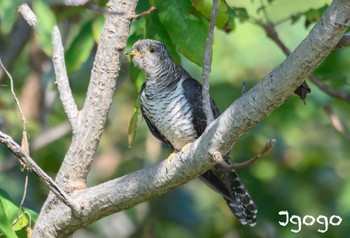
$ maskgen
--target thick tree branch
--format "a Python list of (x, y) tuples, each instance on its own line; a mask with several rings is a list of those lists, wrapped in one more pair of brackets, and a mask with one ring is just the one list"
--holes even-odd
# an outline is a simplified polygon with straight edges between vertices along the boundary
[(112, 0), (107, 4), (109, 11), (116, 12), (124, 12), (124, 14), (107, 14), (100, 41), (94, 62), (86, 99), (83, 107), (79, 114), (78, 127), (80, 129), (73, 134), (72, 142), (67, 153), (56, 178), (57, 184), (62, 184), (70, 190), (80, 189), (85, 187), (86, 180), (93, 158), (96, 149), (104, 127), (109, 109), (112, 101), (118, 75), (119, 76), (121, 51), (125, 48), (130, 24), (130, 20), (136, 6), (136, 0), (131, 1), (127, 0)]
[[(72, 197), (81, 204), (83, 220), (72, 216), (70, 209), (58, 203), (55, 209), (45, 209), (46, 219), (45, 225), (39, 220), (36, 229), (38, 235), (42, 235), (46, 237), (64, 237), (71, 234), (79, 228), (107, 215), (136, 205), (155, 196), (162, 194), (196, 177), (213, 166), (215, 162), (211, 155), (218, 151), (225, 155), (239, 138), (275, 109), (286, 101), (296, 88), (318, 65), (333, 49), (350, 24), (350, 0), (334, 0), (320, 20), (302, 43), (287, 58), (284, 62), (273, 70), (254, 87), (233, 103), (227, 110), (209, 126), (203, 135), (184, 151), (180, 152), (170, 161), (165, 161), (147, 168), (94, 187), (73, 192)], [(75, 159), (81, 159), (78, 155)]]
[[(124, 14), (110, 14), (106, 13), (106, 21), (103, 28), (101, 37), (94, 62), (86, 99), (83, 107), (79, 114), (76, 128), (80, 128), (73, 135), (72, 142), (57, 175), (56, 180), (59, 185), (64, 187), (65, 191), (69, 193), (82, 189), (86, 187), (86, 180), (99, 141), (107, 118), (107, 114), (111, 105), (118, 75), (119, 76), (121, 51), (125, 48), (128, 37), (130, 23), (137, 4), (137, 0), (110, 0), (107, 5), (109, 12), (119, 12)], [(41, 211), (34, 230), (33, 237), (55, 237), (62, 233), (62, 230), (69, 230), (73, 227), (77, 228), (75, 224), (70, 221), (71, 215), (65, 218), (59, 216), (60, 211), (57, 209), (52, 209), (52, 203), (55, 203), (55, 197), (50, 194)], [(50, 217), (52, 211), (56, 211), (58, 216)], [(81, 219), (78, 224), (80, 228), (84, 223)], [(55, 219), (51, 223), (49, 219)], [(64, 223), (59, 225), (56, 224), (62, 222)]]
[(53, 53), (52, 57), (56, 78), (56, 82), (58, 87), (59, 93), (60, 98), (64, 108), (64, 110), (72, 127), (73, 134), (77, 131), (78, 127), (77, 121), (78, 117), (78, 109), (73, 97), (71, 89), (69, 85), (69, 81), (67, 73), (66, 68), (64, 57), (64, 51), (62, 43), (61, 36), (59, 30), (57, 26), (55, 26), (52, 33), (53, 49)]

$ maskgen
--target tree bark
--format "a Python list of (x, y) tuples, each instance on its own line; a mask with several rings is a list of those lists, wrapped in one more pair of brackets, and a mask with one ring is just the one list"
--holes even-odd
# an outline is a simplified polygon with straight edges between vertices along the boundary
[[(120, 58), (122, 50), (125, 48), (128, 37), (129, 27), (132, 19), (131, 17), (136, 7), (137, 0), (112, 0), (107, 3), (108, 10), (99, 45), (93, 67), (86, 99), (82, 110), (74, 114), (74, 127), (72, 141), (56, 178), (56, 182), (69, 194), (86, 187), (86, 179), (99, 141), (103, 131), (109, 109), (111, 105), (120, 68)], [(51, 192), (42, 208), (33, 233), (33, 237), (53, 237), (64, 236), (69, 234), (79, 227), (73, 218), (69, 210), (70, 215), (65, 217), (58, 216), (59, 210), (57, 207), (60, 203)], [(84, 221), (80, 226), (84, 225)]]

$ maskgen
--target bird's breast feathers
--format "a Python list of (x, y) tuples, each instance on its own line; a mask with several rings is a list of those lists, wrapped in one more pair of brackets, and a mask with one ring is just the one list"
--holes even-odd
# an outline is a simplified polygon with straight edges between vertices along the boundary
[(155, 90), (152, 93), (152, 88), (145, 88), (141, 94), (141, 105), (143, 108), (144, 113), (147, 117), (163, 136), (165, 136), (175, 149), (179, 150), (188, 143), (192, 142), (197, 138), (197, 134), (193, 124), (193, 109), (190, 102), (185, 97), (182, 86), (182, 80), (179, 81), (173, 91), (163, 91)]

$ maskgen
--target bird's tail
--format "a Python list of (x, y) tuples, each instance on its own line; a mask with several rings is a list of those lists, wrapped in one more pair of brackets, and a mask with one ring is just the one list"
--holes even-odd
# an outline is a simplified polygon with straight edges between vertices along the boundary
[(224, 197), (229, 207), (234, 214), (240, 221), (244, 225), (248, 224), (251, 226), (255, 226), (256, 222), (257, 208), (248, 191), (243, 184), (240, 179), (238, 175), (235, 171), (231, 171), (230, 178), (231, 176), (231, 185), (233, 196), (228, 198)]
[(233, 213), (240, 221), (244, 225), (248, 224), (253, 227), (256, 223), (257, 207), (253, 201), (247, 189), (245, 188), (238, 175), (234, 170), (230, 170), (223, 167), (217, 164), (214, 168), (201, 175), (200, 179), (215, 191), (219, 193), (223, 196), (227, 203), (230, 209)]

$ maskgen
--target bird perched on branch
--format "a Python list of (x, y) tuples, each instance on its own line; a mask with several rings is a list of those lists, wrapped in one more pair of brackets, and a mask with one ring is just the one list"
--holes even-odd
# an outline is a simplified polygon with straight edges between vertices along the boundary
[[(204, 131), (207, 125), (206, 115), (203, 108), (202, 97), (202, 88), (201, 84), (190, 76), (183, 68), (173, 61), (164, 45), (157, 41), (147, 39), (136, 42), (130, 51), (125, 52), (125, 55), (129, 55), (133, 56), (133, 62), (144, 72), (147, 77), (147, 81), (142, 86), (140, 98), (141, 111), (148, 126), (153, 135), (170, 147), (176, 152), (180, 151), (184, 146), (195, 141)], [(222, 195), (233, 213), (238, 218), (242, 224), (248, 224), (254, 227), (256, 220), (257, 208), (236, 172), (217, 164), (210, 170), (201, 175), (199, 178), (215, 191)], [(216, 119), (220, 114), (213, 100), (211, 102), (211, 109)], [(229, 153), (223, 157), (227, 163), (231, 163)]]

